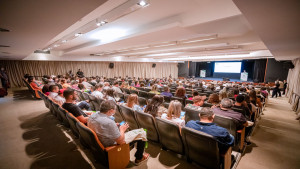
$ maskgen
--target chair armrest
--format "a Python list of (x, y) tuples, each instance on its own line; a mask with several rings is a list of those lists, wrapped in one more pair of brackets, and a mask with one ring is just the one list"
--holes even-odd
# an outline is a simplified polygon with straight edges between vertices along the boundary
[(226, 169), (230, 169), (231, 167), (231, 157), (232, 147), (229, 147), (226, 152), (223, 153), (225, 154), (220, 154), (223, 159), (224, 163), (223, 164), (224, 167), (222, 168)]
[(244, 146), (245, 134), (245, 127), (242, 128), (244, 129), (238, 130), (237, 129), (237, 133), (241, 134), (240, 135), (240, 147), (239, 145), (240, 150), (242, 150)]
[(105, 148), (106, 153), (107, 151), (108, 156), (109, 168), (127, 168), (125, 167), (129, 164), (130, 158), (130, 151), (129, 144), (120, 144), (122, 145), (118, 145)]

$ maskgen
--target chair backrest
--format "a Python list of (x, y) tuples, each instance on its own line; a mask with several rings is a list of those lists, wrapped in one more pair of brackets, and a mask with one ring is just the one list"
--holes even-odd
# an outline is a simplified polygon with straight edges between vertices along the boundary
[(164, 101), (168, 103), (170, 103), (171, 100), (170, 97), (166, 96), (162, 96), (164, 97)]
[(162, 144), (163, 148), (167, 149), (179, 154), (184, 154), (184, 148), (182, 138), (180, 134), (179, 126), (174, 123), (170, 122), (171, 121), (166, 120), (156, 117), (156, 122), (159, 135), (159, 139), (161, 144)]
[(163, 106), (167, 109), (169, 108), (169, 104), (171, 103), (165, 102), (164, 101)]
[(133, 94), (137, 94), (137, 96), (139, 92), (136, 90), (130, 90), (130, 93)]
[(139, 93), (139, 97), (143, 97), (147, 99), (148, 97), (148, 93), (144, 91), (140, 91)]
[(130, 90), (126, 88), (123, 88), (123, 90), (126, 94), (130, 94)]
[(144, 91), (149, 92), (152, 90), (148, 88), (144, 88)]
[(152, 99), (156, 94), (154, 93), (148, 93), (148, 99)]
[(96, 160), (99, 160), (100, 163), (107, 167), (108, 165), (108, 161), (107, 154), (106, 154), (104, 146), (102, 145), (97, 136), (96, 133), (89, 128), (87, 126), (80, 122), (78, 122), (77, 124), (76, 122), (76, 127), (80, 135), (80, 137), (89, 147)]
[(219, 152), (218, 143), (214, 138), (213, 136), (207, 134), (187, 127), (183, 127), (181, 131), (185, 149), (185, 153), (188, 160), (191, 160), (197, 163), (205, 168), (214, 169), (220, 169), (220, 159)]
[(159, 142), (159, 137), (155, 120), (153, 116), (147, 113), (142, 112), (138, 111), (135, 111), (136, 117), (136, 119), (139, 125), (139, 127), (146, 129), (147, 129), (147, 139), (151, 140), (152, 141)]
[(125, 121), (129, 124), (129, 128), (130, 130), (137, 129), (139, 128), (138, 123), (136, 121), (135, 114), (133, 110), (133, 109), (130, 108), (124, 105), (120, 105), (121, 112), (123, 116), (124, 119), (125, 117)]
[(191, 100), (187, 99), (185, 101), (185, 105), (189, 104), (193, 104), (195, 103)]
[(145, 107), (143, 106), (147, 105), (147, 99), (142, 97), (138, 97), (138, 102), (141, 107)]
[(214, 120), (213, 122), (217, 124), (219, 126), (227, 129), (231, 135), (232, 135), (236, 138), (237, 125), (234, 120), (228, 117), (223, 116), (219, 115), (215, 115)]
[(83, 96), (82, 92), (78, 90), (74, 90), (76, 91), (78, 96), (81, 101), (85, 100), (85, 98)]
[(58, 109), (59, 114), (62, 118), (62, 121), (64, 126), (69, 128), (70, 126), (70, 125), (66, 116), (67, 112), (68, 113), (64, 108), (60, 107)]
[(184, 99), (183, 99), (179, 97), (171, 97), (171, 102), (173, 100), (177, 100), (182, 104), (182, 108), (186, 107), (185, 106), (185, 102)]
[(204, 107), (210, 107), (214, 106), (210, 103), (204, 102), (205, 103), (201, 106)]
[(84, 100), (89, 100), (89, 96), (88, 93), (84, 92), (82, 92), (82, 97), (83, 95)]
[(92, 95), (88, 95), (91, 103), (92, 103), (95, 111), (99, 111), (100, 109), (100, 105), (98, 99), (97, 97), (96, 99), (96, 97)]
[(80, 123), (79, 120), (70, 113), (67, 111), (66, 116), (67, 119), (70, 125), (70, 128), (75, 137), (79, 138), (77, 137), (79, 137), (79, 132), (76, 126), (76, 123)]
[(187, 123), (189, 121), (194, 120), (198, 120), (200, 119), (199, 115), (200, 111), (188, 108), (183, 109), (185, 110), (185, 122)]

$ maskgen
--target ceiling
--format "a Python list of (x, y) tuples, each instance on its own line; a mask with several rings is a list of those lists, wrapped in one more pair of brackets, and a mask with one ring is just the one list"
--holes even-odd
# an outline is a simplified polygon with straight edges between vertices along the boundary
[[(137, 4), (142, 0), (63, 0), (51, 0), (33, 1), (33, 0), (0, 1), (0, 28), (7, 29), (11, 32), (0, 32), (0, 45), (5, 45), (11, 47), (0, 47), (0, 59), (23, 60), (105, 61), (146, 62), (174, 62), (190, 60), (194, 61), (230, 60), (253, 59), (274, 57), (278, 60), (289, 60), (300, 57), (299, 36), (291, 36), (300, 28), (289, 28), (299, 22), (295, 22), (298, 18), (285, 19), (287, 17), (295, 17), (297, 12), (293, 11), (291, 15), (287, 14), (289, 8), (287, 4), (280, 13), (286, 16), (270, 20), (271, 15), (280, 9), (280, 4), (273, 5), (270, 1), (263, 3), (257, 0), (248, 2), (237, 0), (163, 0), (143, 0), (150, 5), (143, 7)], [(259, 16), (268, 2), (275, 7), (268, 10), (268, 15)], [(34, 53), (35, 50), (50, 50), (50, 54), (40, 53)], [(278, 33), (277, 29), (272, 28), (280, 23), (282, 33)], [(101, 21), (106, 21), (106, 24), (95, 25)], [(83, 33), (82, 36), (75, 36), (76, 33)], [(262, 8), (254, 8), (261, 4)], [(278, 38), (275, 44), (274, 39)]]

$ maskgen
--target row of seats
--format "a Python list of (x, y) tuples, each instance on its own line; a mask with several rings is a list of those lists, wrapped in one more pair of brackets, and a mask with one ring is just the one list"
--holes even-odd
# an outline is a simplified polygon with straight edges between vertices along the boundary
[(130, 149), (128, 144), (117, 145), (105, 148), (101, 143), (98, 138), (95, 132), (79, 121), (79, 120), (66, 110), (61, 107), (46, 96), (42, 92), (38, 91), (39, 96), (43, 99), (45, 105), (50, 111), (63, 125), (71, 130), (75, 137), (79, 139), (82, 146), (90, 150), (94, 157), (96, 161), (101, 163), (104, 167), (115, 169), (120, 169), (125, 168), (129, 164), (130, 158)]
[(23, 81), (25, 83), (29, 90), (32, 96), (36, 99), (41, 99), (38, 93), (38, 90), (32, 88), (32, 87), (24, 78)]
[[(143, 128), (147, 129), (147, 138), (152, 141), (160, 143), (163, 149), (167, 149), (180, 154), (184, 154), (188, 161), (193, 161), (206, 168), (230, 168), (231, 164), (231, 148), (224, 154), (220, 154), (219, 151), (217, 142), (213, 137), (201, 132), (188, 128), (182, 128), (181, 133), (178, 126), (166, 120), (158, 118), (154, 119), (152, 115), (141, 112), (133, 112), (133, 110), (123, 105), (118, 106), (118, 110), (116, 115), (121, 117), (129, 123), (130, 129)], [(128, 144), (124, 145), (118, 145), (106, 148), (104, 148), (94, 132), (85, 125), (80, 122), (70, 113), (55, 103), (41, 92), (38, 93), (44, 101), (46, 107), (48, 107), (51, 113), (58, 118), (58, 120), (62, 122), (64, 126), (70, 128), (75, 137), (79, 138), (80, 142), (85, 148), (89, 148), (96, 159), (102, 164), (110, 168), (125, 168), (129, 162), (129, 153), (130, 149)], [(92, 95), (86, 95), (89, 97)], [(201, 142), (203, 144), (197, 144)], [(113, 159), (119, 159), (117, 161)], [(87, 94), (82, 93), (83, 95)]]

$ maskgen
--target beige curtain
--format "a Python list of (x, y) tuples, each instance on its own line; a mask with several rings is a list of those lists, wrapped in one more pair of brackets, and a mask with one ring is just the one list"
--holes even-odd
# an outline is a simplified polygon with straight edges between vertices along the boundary
[(109, 69), (109, 62), (97, 62), (63, 61), (12, 61), (2, 60), (0, 63), (1, 66), (4, 66), (7, 71), (10, 81), (12, 87), (16, 87), (25, 86), (22, 80), (23, 76), (27, 73), (31, 75), (37, 76), (50, 75), (65, 75), (71, 69), (75, 74), (79, 68), (81, 69), (87, 77), (94, 76), (103, 76), (110, 77), (121, 76), (123, 77), (128, 76), (132, 77), (155, 78), (169, 77), (169, 75), (176, 78), (178, 77), (178, 70), (177, 63), (156, 63), (156, 67), (152, 68), (153, 63), (125, 62), (114, 62), (114, 69)]
[(294, 111), (299, 112), (300, 108), (298, 105), (299, 104), (300, 88), (300, 58), (293, 60), (294, 68), (289, 70), (289, 72), (287, 80), (288, 86), (288, 90), (287, 95), (289, 99), (289, 103), (291, 103)]

